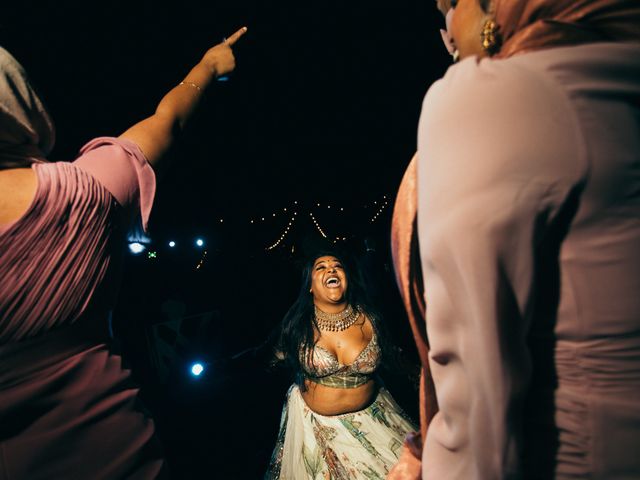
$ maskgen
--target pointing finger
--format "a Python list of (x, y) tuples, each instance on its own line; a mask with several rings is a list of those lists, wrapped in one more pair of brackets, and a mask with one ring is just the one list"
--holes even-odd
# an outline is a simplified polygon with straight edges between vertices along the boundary
[(223, 42), (230, 46), (232, 46), (237, 42), (239, 38), (245, 34), (247, 30), (247, 27), (242, 27), (225, 40), (227, 41)]

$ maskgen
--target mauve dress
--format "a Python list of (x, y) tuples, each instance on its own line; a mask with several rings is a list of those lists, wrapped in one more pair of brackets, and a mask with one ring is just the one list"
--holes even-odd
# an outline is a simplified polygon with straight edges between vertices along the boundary
[[(600, 479), (640, 479), (640, 45), (603, 43), (530, 52), (502, 60), (467, 59), (450, 68), (444, 78), (432, 86), (425, 98), (418, 133), (417, 225), (420, 263), (424, 279), (428, 363), (434, 382), (438, 408), (427, 430), (422, 459), (422, 474), (425, 479), (579, 478)], [(423, 415), (429, 418), (435, 405), (425, 403)], [(410, 214), (400, 233), (410, 230)]]
[(37, 188), (32, 204), (21, 218), (9, 225), (0, 226), (0, 480), (155, 478), (164, 467), (152, 420), (137, 406), (137, 390), (119, 356), (109, 350), (108, 321), (114, 305), (128, 226), (140, 212), (146, 224), (155, 191), (154, 173), (138, 147), (129, 141), (112, 138), (98, 138), (86, 145), (75, 162), (39, 163), (32, 166), (37, 178)]

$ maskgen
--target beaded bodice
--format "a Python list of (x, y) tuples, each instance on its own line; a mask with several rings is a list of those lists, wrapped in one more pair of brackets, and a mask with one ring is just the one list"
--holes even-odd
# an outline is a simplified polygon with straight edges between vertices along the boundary
[(368, 382), (379, 365), (381, 360), (381, 350), (375, 332), (370, 341), (351, 364), (347, 365), (341, 364), (336, 356), (325, 348), (319, 345), (300, 352), (300, 359), (304, 372), (304, 376), (317, 383), (337, 388), (354, 388)]

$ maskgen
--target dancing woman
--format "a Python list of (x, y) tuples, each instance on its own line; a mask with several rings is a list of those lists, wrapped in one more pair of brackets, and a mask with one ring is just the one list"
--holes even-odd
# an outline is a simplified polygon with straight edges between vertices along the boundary
[(278, 355), (296, 372), (296, 381), (289, 390), (283, 411), (276, 446), (265, 478), (293, 480), (322, 478), (343, 479), (383, 479), (397, 460), (405, 435), (416, 428), (375, 375), (385, 355), (389, 354), (380, 318), (372, 306), (362, 285), (359, 272), (350, 270), (337, 254), (327, 252), (312, 257), (303, 270), (303, 283), (297, 299), (284, 318), (281, 330)]

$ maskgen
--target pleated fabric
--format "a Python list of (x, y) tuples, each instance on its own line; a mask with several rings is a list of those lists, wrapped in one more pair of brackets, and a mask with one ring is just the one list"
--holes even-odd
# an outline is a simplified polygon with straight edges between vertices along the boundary
[(156, 478), (164, 468), (161, 452), (155, 437), (153, 422), (137, 404), (137, 390), (119, 356), (109, 349), (108, 321), (116, 296), (126, 232), (133, 218), (141, 212), (145, 224), (154, 196), (155, 176), (139, 148), (131, 142), (112, 138), (101, 138), (86, 144), (76, 162), (37, 163), (32, 166), (37, 179), (37, 188), (31, 205), (17, 221), (0, 226), (0, 480), (70, 478)]

